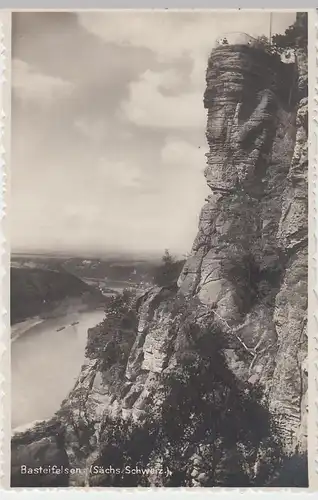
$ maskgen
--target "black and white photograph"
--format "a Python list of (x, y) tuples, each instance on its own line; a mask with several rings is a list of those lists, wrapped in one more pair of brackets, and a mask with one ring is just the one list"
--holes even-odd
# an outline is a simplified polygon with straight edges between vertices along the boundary
[(11, 488), (171, 488), (308, 488), (308, 257), (308, 12), (285, 10), (132, 10), (12, 12), (11, 44), (11, 143), (9, 223), (10, 229), (11, 440)]

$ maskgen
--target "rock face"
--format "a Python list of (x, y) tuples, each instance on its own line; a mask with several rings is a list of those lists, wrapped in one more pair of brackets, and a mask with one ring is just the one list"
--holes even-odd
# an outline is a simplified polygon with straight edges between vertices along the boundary
[[(278, 241), (285, 249), (287, 257), (283, 279), (278, 293), (275, 298), (274, 321), (278, 339), (278, 350), (275, 362), (272, 389), (270, 394), (271, 410), (281, 415), (283, 428), (286, 434), (290, 430), (292, 444), (295, 437), (291, 434), (298, 429), (299, 446), (306, 448), (307, 378), (308, 374), (306, 362), (308, 345), (307, 338), (307, 202), (307, 180), (308, 158), (307, 146), (308, 124), (308, 105), (307, 98), (303, 98), (299, 103), (296, 120), (296, 142), (284, 192), (282, 210), (277, 236)], [(301, 421), (301, 429), (298, 428)]]
[(294, 448), (302, 413), (302, 401), (306, 391), (306, 375), (303, 367), (307, 351), (306, 326), (307, 292), (307, 174), (308, 162), (307, 149), (308, 121), (307, 98), (298, 99), (304, 94), (304, 59), (301, 53), (298, 58), (303, 66), (285, 65), (270, 55), (256, 50), (231, 46), (216, 49), (209, 60), (205, 105), (208, 110), (207, 138), (210, 148), (205, 174), (212, 193), (202, 211), (198, 234), (189, 259), (179, 279), (180, 290), (187, 294), (197, 294), (200, 300), (214, 309), (226, 334), (237, 333), (253, 355), (248, 373), (268, 388), (271, 410), (279, 415), (286, 438), (286, 446)]
[[(207, 112), (207, 141), (209, 146), (205, 175), (211, 192), (201, 212), (197, 237), (176, 286), (153, 288), (137, 300), (137, 329), (124, 344), (114, 340), (109, 332), (105, 331), (103, 354), (94, 357), (84, 366), (74, 389), (64, 405), (63, 421), (66, 429), (65, 446), (71, 465), (84, 468), (98, 460), (105, 431), (104, 418), (131, 418), (141, 424), (150, 414), (154, 419), (159, 415), (167, 394), (166, 380), (169, 374), (178, 373), (186, 356), (200, 356), (202, 360), (213, 360), (211, 372), (222, 387), (233, 387), (233, 381), (246, 392), (259, 387), (279, 430), (286, 453), (291, 455), (296, 450), (306, 450), (306, 402), (307, 380), (306, 364), (307, 346), (306, 325), (307, 291), (307, 104), (303, 53), (297, 55), (298, 64), (283, 64), (279, 57), (247, 45), (224, 45), (215, 49), (210, 56), (206, 77), (207, 85), (204, 101)], [(196, 442), (191, 453), (193, 458), (192, 485), (206, 485), (206, 474), (200, 467), (202, 450), (212, 446), (217, 454), (218, 440), (214, 439), (212, 444)], [(214, 467), (234, 471), (245, 453), (236, 446)], [(255, 445), (251, 453), (253, 461), (244, 460), (245, 477), (258, 477), (261, 460), (260, 446)], [(70, 485), (91, 484), (88, 476), (82, 475), (70, 478)], [(218, 485), (247, 485), (228, 478)], [(84, 427), (81, 440), (75, 431), (80, 421)], [(121, 370), (121, 382), (115, 383), (114, 372)], [(217, 357), (221, 351), (223, 362)]]

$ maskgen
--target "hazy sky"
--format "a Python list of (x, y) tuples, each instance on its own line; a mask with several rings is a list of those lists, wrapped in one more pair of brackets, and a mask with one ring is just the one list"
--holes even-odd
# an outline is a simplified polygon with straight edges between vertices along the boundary
[[(240, 31), (254, 35), (269, 34), (269, 12), (263, 12), (182, 12), (129, 12), (58, 13), (13, 13), (13, 42), (12, 83), (13, 87), (12, 132), (12, 185), (11, 232), (12, 250), (35, 250), (87, 252), (160, 252), (166, 247), (176, 254), (190, 250), (197, 229), (198, 215), (208, 191), (203, 174), (207, 149), (205, 138), (206, 113), (203, 106), (203, 97), (207, 59), (217, 37), (224, 33)], [(295, 19), (294, 13), (275, 13), (273, 17), (273, 32), (283, 32)]]

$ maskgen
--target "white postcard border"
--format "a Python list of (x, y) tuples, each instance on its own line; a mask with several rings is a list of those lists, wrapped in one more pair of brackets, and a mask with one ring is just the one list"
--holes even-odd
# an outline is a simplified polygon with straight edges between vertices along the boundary
[[(63, 493), (75, 500), (78, 496), (89, 493), (91, 498), (103, 494), (111, 497), (136, 496), (146, 498), (153, 494), (163, 495), (168, 498), (176, 494), (188, 494), (202, 499), (208, 494), (213, 494), (214, 498), (226, 495), (230, 498), (237, 498), (240, 494), (249, 495), (257, 493), (277, 498), (284, 499), (296, 494), (298, 498), (308, 498), (309, 491), (318, 490), (318, 310), (318, 220), (317, 216), (318, 194), (317, 178), (318, 144), (318, 85), (318, 18), (317, 11), (310, 9), (309, 14), (309, 52), (308, 56), (309, 86), (309, 159), (310, 163), (309, 174), (309, 268), (308, 287), (309, 309), (308, 315), (309, 329), (309, 391), (310, 409), (308, 419), (308, 448), (309, 490), (293, 489), (236, 489), (221, 488), (215, 489), (157, 489), (155, 493), (150, 489), (82, 489), (31, 489), (2, 491), (1, 496), (7, 498), (18, 495), (27, 499), (45, 495), (52, 498)], [(11, 86), (10, 78), (11, 52), (11, 14), (9, 10), (0, 10), (0, 181), (2, 188), (0, 200), (0, 217), (1, 221), (0, 242), (0, 299), (1, 303), (0, 326), (0, 478), (1, 488), (9, 488), (10, 460), (10, 364), (9, 289), (10, 239), (9, 235), (10, 161), (10, 124)], [(306, 10), (293, 8), (292, 10)]]

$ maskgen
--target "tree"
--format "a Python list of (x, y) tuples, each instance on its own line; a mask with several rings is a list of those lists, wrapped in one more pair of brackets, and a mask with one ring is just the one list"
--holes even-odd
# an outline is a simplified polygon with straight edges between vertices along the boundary
[(287, 49), (301, 49), (307, 53), (308, 37), (308, 16), (306, 12), (297, 13), (296, 20), (293, 25), (286, 29), (284, 34), (275, 34), (272, 38), (273, 45), (275, 46), (276, 50), (280, 53)]
[(164, 254), (160, 265), (155, 268), (153, 279), (154, 283), (158, 286), (169, 286), (176, 283), (181, 271), (185, 261), (183, 260), (175, 260), (167, 249), (166, 249)]
[(308, 35), (308, 18), (307, 13), (300, 12), (302, 13), (297, 13), (296, 21), (286, 29), (284, 34), (276, 34), (272, 36), (271, 40), (264, 35), (258, 37), (253, 45), (254, 47), (263, 49), (273, 54), (280, 54), (288, 49), (301, 49), (307, 53)]
[[(168, 391), (163, 407), (159, 433), (157, 440), (157, 453), (162, 455), (165, 464), (172, 472), (172, 476), (165, 480), (165, 486), (192, 486), (193, 466), (191, 466), (192, 455), (197, 454), (199, 475), (205, 486), (238, 486), (264, 485), (279, 465), (282, 454), (280, 442), (276, 435), (274, 424), (267, 409), (261, 402), (261, 391), (240, 383), (227, 367), (219, 337), (220, 333), (214, 328), (207, 328), (205, 332), (201, 330), (197, 354), (190, 354), (181, 361), (176, 372), (166, 376), (165, 385)], [(256, 476), (253, 470), (259, 452), (263, 455)]]
[(137, 322), (136, 313), (134, 308), (135, 294), (129, 290), (124, 290), (121, 295), (109, 297), (105, 309), (105, 317), (101, 323), (95, 327), (88, 330), (88, 339), (86, 349), (86, 357), (93, 359), (103, 359), (106, 364), (110, 360), (110, 356), (115, 361), (116, 356), (121, 357), (121, 342), (124, 338), (128, 339), (135, 334), (135, 330)]

